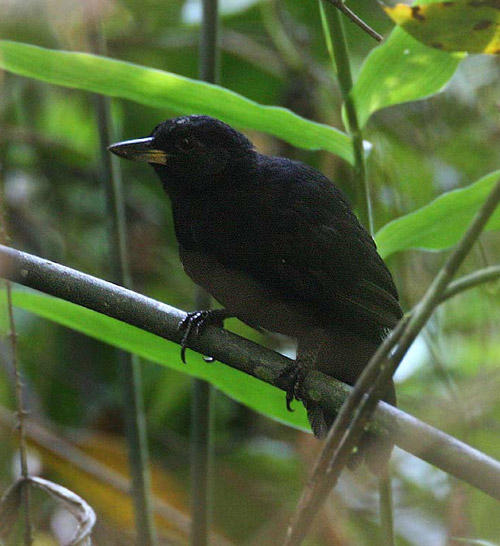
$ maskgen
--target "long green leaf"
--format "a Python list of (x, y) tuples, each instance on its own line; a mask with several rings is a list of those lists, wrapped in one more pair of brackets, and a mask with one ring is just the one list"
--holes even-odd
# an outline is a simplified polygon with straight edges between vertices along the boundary
[(206, 380), (232, 398), (267, 416), (302, 430), (310, 430), (304, 408), (297, 403), (292, 414), (286, 410), (284, 393), (280, 390), (239, 371), (218, 362), (205, 363), (200, 356), (189, 352), (187, 366), (181, 363), (178, 345), (135, 327), (72, 303), (56, 298), (24, 291), (13, 291), (13, 302), (15, 306), (119, 348), (136, 354), (146, 359), (169, 367), (183, 373)]
[(91, 54), (53, 50), (16, 42), (0, 41), (0, 67), (14, 73), (54, 84), (127, 99), (149, 106), (168, 109), (181, 114), (204, 114), (213, 116), (238, 127), (259, 130), (273, 135), (301, 148), (327, 150), (353, 164), (351, 140), (346, 134), (329, 126), (307, 120), (284, 108), (259, 104), (227, 89), (167, 72)]
[[(457, 243), (475, 214), (488, 195), (494, 185), (500, 177), (500, 169), (485, 176), (466, 188), (454, 190), (443, 194), (427, 205), (409, 214), (399, 218), (385, 225), (376, 235), (376, 239), (380, 254), (385, 258), (398, 251), (413, 248), (429, 250), (441, 250), (449, 247)], [(500, 209), (497, 209), (486, 226), (486, 230), (500, 229)]]
[(360, 125), (364, 126), (371, 115), (378, 110), (393, 105), (425, 98), (441, 91), (453, 75), (464, 54), (449, 53), (428, 47), (419, 42), (400, 28), (395, 28), (388, 39), (370, 53), (363, 64), (360, 72), (351, 92), (357, 111)]

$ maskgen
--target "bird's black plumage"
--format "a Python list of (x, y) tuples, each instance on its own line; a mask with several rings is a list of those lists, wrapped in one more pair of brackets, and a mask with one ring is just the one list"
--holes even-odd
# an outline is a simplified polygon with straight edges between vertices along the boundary
[[(298, 340), (298, 365), (306, 368), (314, 366), (352, 385), (387, 332), (402, 315), (392, 277), (378, 253), (374, 241), (358, 221), (340, 190), (320, 172), (302, 163), (258, 153), (247, 138), (224, 123), (207, 116), (187, 116), (169, 120), (157, 126), (150, 137), (141, 144), (142, 158), (152, 163), (172, 203), (175, 228), (184, 267), (193, 280), (204, 287), (232, 314), (251, 325), (291, 336)], [(317, 409), (308, 407), (315, 434), (322, 435), (331, 421)], [(120, 155), (134, 158), (134, 147), (126, 143), (111, 149)], [(387, 400), (395, 402), (392, 385)]]

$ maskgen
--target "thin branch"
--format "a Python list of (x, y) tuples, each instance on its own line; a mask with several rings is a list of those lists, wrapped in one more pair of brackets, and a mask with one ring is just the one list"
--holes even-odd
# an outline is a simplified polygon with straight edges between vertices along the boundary
[[(33, 542), (33, 527), (31, 519), (30, 496), (30, 491), (28, 482), (29, 474), (26, 440), (26, 414), (23, 387), (21, 375), (19, 368), (17, 345), (17, 335), (12, 302), (11, 282), (6, 279), (6, 303), (8, 315), (11, 356), (11, 363), (14, 376), (15, 393), (18, 419), (17, 425), (19, 436), (19, 454), (21, 474), (24, 481), (21, 487), (21, 492), (24, 514), (24, 542), (25, 546), (30, 546)], [(3, 207), (0, 210), (0, 242), (8, 241), (8, 238)]]
[(345, 4), (343, 0), (326, 0), (334, 6), (345, 15), (354, 23), (358, 26), (364, 31), (377, 41), (380, 42), (383, 40), (383, 36), (381, 35), (373, 29), (349, 8)]
[[(421, 301), (416, 307), (410, 317), (404, 317), (393, 332), (382, 344), (376, 352), (359, 378), (351, 394), (341, 410), (328, 435), (311, 477), (303, 492), (287, 534), (286, 546), (299, 545), (306, 534), (317, 510), (321, 506), (330, 490), (335, 484), (350, 453), (361, 437), (364, 428), (384, 391), (385, 386), (394, 373), (406, 352), (433, 312), (440, 302), (449, 283), (476, 240), (500, 201), (500, 179), (476, 215), (456, 248), (437, 275)], [(395, 351), (388, 357), (394, 347)]]
[(23, 392), (23, 386), (19, 369), (17, 357), (17, 337), (13, 312), (11, 285), (10, 281), (6, 281), (7, 305), (8, 309), (12, 359), (12, 364), (15, 376), (15, 388), (18, 420), (17, 424), (19, 435), (19, 451), (21, 474), (25, 482), (23, 483), (21, 492), (24, 506), (24, 545), (29, 546), (33, 543), (33, 528), (31, 520), (30, 499), (29, 485), (27, 481), (29, 478), (29, 472), (27, 459), (26, 430), (25, 418), (26, 414), (24, 407)]
[(486, 282), (494, 281), (500, 278), (500, 265), (495, 265), (474, 272), (455, 281), (450, 283), (448, 287), (441, 298), (440, 303), (462, 292), (475, 287)]
[(203, 11), (202, 24), (199, 49), (199, 58), (200, 66), (199, 71), (200, 79), (214, 84), (218, 80), (219, 62), (219, 27), (218, 0), (203, 0), (202, 5)]
[[(131, 486), (130, 480), (122, 474), (87, 454), (72, 443), (60, 437), (44, 425), (31, 420), (27, 423), (26, 432), (29, 442), (35, 446), (48, 453), (53, 457), (68, 462), (80, 471), (120, 493), (125, 495), (129, 494)], [(184, 540), (190, 534), (191, 521), (188, 515), (158, 497), (153, 497), (153, 511), (165, 521), (173, 530), (176, 535), (180, 534)], [(0, 405), (0, 427), (11, 430), (15, 423), (15, 418), (12, 413)], [(231, 546), (232, 543), (220, 535), (214, 533), (211, 537), (214, 543), (223, 546)]]
[[(122, 387), (123, 407), (126, 424), (126, 434), (128, 445), (129, 465), (132, 478), (132, 494), (138, 544), (142, 546), (155, 546), (157, 542), (156, 532), (152, 513), (151, 486), (144, 405), (143, 401), (141, 367), (137, 356), (118, 349), (117, 358), (122, 370)], [(102, 185), (105, 191), (108, 226), (108, 254), (112, 278), (114, 281), (129, 287), (132, 286), (128, 260), (125, 211), (120, 169), (116, 161), (107, 151), (107, 147), (115, 140), (112, 136), (111, 105), (109, 97), (94, 95), (98, 128)], [(95, 54), (106, 54), (106, 44), (99, 18), (96, 17), (97, 26), (91, 29), (91, 40)], [(93, 5), (89, 4), (91, 10)]]
[[(132, 291), (72, 269), (14, 249), (0, 245), (0, 276), (93, 310), (135, 326), (180, 344), (182, 336), (177, 326), (186, 316), (185, 312)], [(499, 462), (454, 438), (383, 402), (379, 402), (369, 429), (375, 432), (389, 434), (396, 445), (494, 497), (500, 500), (500, 466)], [(191, 339), (189, 345), (195, 351), (213, 356), (217, 360), (285, 391), (289, 390), (289, 371), (294, 365), (294, 361), (228, 331), (212, 326), (208, 326), (200, 335)], [(313, 369), (304, 380), (304, 397), (321, 404), (328, 413), (336, 414), (352, 389), (348, 386)]]
[[(330, 464), (329, 454), (322, 451), (321, 458), (317, 461), (311, 477), (298, 505), (308, 512), (301, 513), (301, 521), (306, 522), (309, 518), (313, 518), (321, 503), (319, 494), (318, 504), (311, 502), (317, 492), (315, 488), (325, 484), (323, 476)], [(449, 285), (439, 302), (440, 303), (463, 291), (476, 286), (481, 283), (496, 279), (500, 276), (500, 267), (496, 266), (481, 270), (460, 279)], [(352, 417), (361, 403), (364, 393), (362, 389), (352, 392), (337, 417), (336, 424), (339, 430), (347, 431), (350, 425)], [(404, 328), (414, 311), (412, 309), (384, 341), (374, 356), (378, 361), (383, 355), (388, 353), (390, 348), (396, 345), (404, 332)], [(367, 379), (366, 383), (374, 381), (376, 377), (375, 369)], [(324, 489), (326, 494), (330, 488), (326, 485)]]
[[(358, 408), (362, 404), (367, 388), (356, 388), (363, 381), (363, 386), (369, 381), (374, 381), (378, 370), (368, 365), (359, 378), (355, 386), (343, 404), (328, 434), (323, 448), (315, 464), (311, 475), (302, 493), (288, 529), (284, 545), (288, 546), (300, 544), (307, 532), (317, 512), (321, 507), (328, 493), (335, 483), (339, 472), (347, 462), (353, 447), (358, 442), (358, 437), (351, 439), (352, 446), (343, 450), (338, 458), (339, 447), (353, 420)], [(391, 346), (395, 345), (401, 337), (408, 320), (405, 316), (379, 347), (370, 361), (380, 362)], [(338, 473), (330, 477), (332, 459), (336, 459)], [(360, 430), (359, 438), (363, 431)]]

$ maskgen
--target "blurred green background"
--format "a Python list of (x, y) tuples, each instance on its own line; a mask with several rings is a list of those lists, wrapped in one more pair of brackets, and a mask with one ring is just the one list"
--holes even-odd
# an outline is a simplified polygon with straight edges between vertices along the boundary
[[(0, 71), (0, 177), (5, 224), (12, 246), (106, 279), (110, 277), (107, 241), (107, 222), (100, 172), (95, 97), (86, 92), (62, 88)], [(466, 186), (498, 167), (500, 88), (498, 57), (474, 55), (464, 59), (444, 91), (425, 100), (386, 108), (371, 116), (363, 136), (374, 145), (368, 163), (376, 230), (392, 219), (418, 209), (443, 192)], [(412, 348), (397, 375), (399, 407), (493, 456), (500, 457), (499, 293), (497, 283), (474, 289), (441, 306)], [(316, 1), (222, 0), (220, 84), (260, 103), (284, 106), (303, 116), (342, 129), (340, 93), (329, 63)], [(278, 544), (289, 517), (320, 445), (312, 436), (275, 422), (218, 393), (215, 404), (214, 529), (237, 545)], [(32, 420), (125, 474), (121, 385), (114, 348), (20, 310), (16, 312), (19, 352)], [(195, 78), (198, 73), (199, 2), (192, 0), (106, 0), (77, 3), (66, 0), (0, 1), (0, 38), (71, 51), (92, 51), (90, 31), (101, 20), (109, 56)], [(500, 511), (497, 502), (396, 448), (393, 459), (395, 521), (399, 545), (459, 545), (452, 537), (470, 537), (495, 543), (500, 535)], [(152, 170), (138, 164), (122, 163), (131, 267), (135, 290), (187, 310), (193, 310), (194, 287), (179, 264), (169, 204)], [(144, 394), (157, 493), (166, 501), (188, 514), (188, 474), (190, 377), (143, 360)], [(375, 545), (378, 531), (376, 481), (363, 469), (355, 473), (345, 472), (306, 540), (309, 545)], [(85, 497), (97, 512), (96, 544), (128, 544), (133, 528), (128, 502), (108, 485), (88, 478), (74, 463), (55, 456), (32, 437), (32, 456), (42, 473)], [(399, 289), (404, 309), (409, 309), (419, 300), (448, 253), (408, 251), (391, 256), (388, 262)], [(300, 150), (267, 135), (251, 131), (247, 133), (261, 152), (301, 159), (325, 172), (356, 203), (350, 165), (329, 153)], [(117, 139), (147, 136), (157, 123), (176, 114), (115, 98), (112, 108)], [(52, 544), (51, 532), (61, 533), (66, 521), (46, 498), (36, 496), (37, 544)], [(484, 234), (462, 267), (461, 274), (498, 262), (500, 241), (497, 231)], [(12, 481), (15, 447), (12, 428), (1, 419), (0, 488), (3, 492)], [(3, 336), (0, 347), (0, 404), (14, 409), (12, 370), (8, 339)], [(353, 0), (349, 6), (385, 36), (393, 26), (375, 1)], [(375, 42), (349, 22), (346, 27), (355, 76)], [(293, 347), (286, 341), (256, 333), (234, 320), (226, 326), (250, 338), (293, 354)], [(163, 520), (161, 526), (164, 543), (183, 544), (186, 539)], [(188, 363), (202, 357), (188, 353)]]

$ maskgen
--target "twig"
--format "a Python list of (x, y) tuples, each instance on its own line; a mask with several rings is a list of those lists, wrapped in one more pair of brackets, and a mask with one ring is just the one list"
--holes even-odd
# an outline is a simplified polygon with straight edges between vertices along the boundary
[(26, 435), (25, 419), (26, 413), (24, 408), (23, 393), (23, 386), (19, 369), (17, 357), (17, 337), (13, 312), (11, 288), (11, 283), (6, 281), (7, 306), (8, 310), (12, 357), (12, 364), (15, 376), (15, 386), (17, 409), (19, 440), (19, 451), (21, 474), (25, 481), (22, 487), (22, 494), (24, 509), (24, 545), (29, 546), (33, 543), (33, 528), (31, 520), (30, 499), (29, 485), (27, 481), (29, 478), (29, 472), (27, 458)]
[[(144, 407), (142, 396), (142, 381), (140, 364), (137, 356), (124, 351), (117, 350), (117, 359), (122, 369), (123, 387), (123, 406), (126, 424), (126, 431), (129, 453), (129, 463), (132, 480), (132, 494), (136, 524), (137, 539), (140, 546), (154, 546), (158, 543), (153, 519), (150, 486), (149, 457), (148, 451)], [(110, 108), (110, 99), (101, 95), (94, 95), (99, 137), (99, 146), (101, 154), (102, 184), (105, 191), (109, 230), (108, 235), (109, 248), (108, 252), (112, 278), (115, 282), (131, 287), (132, 285), (128, 262), (125, 213), (120, 171), (118, 166), (106, 149), (112, 141), (112, 128)], [(106, 46), (102, 30), (99, 25), (90, 32), (94, 50), (98, 54), (105, 54)]]
[[(296, 510), (289, 526), (284, 544), (288, 546), (300, 544), (306, 534), (309, 527), (331, 488), (336, 482), (337, 474), (330, 481), (331, 461), (337, 457), (337, 468), (342, 468), (346, 463), (358, 437), (353, 441), (350, 449), (345, 448), (341, 455), (341, 461), (337, 456), (339, 447), (344, 434), (348, 431), (356, 411), (361, 404), (366, 391), (358, 386), (363, 379), (363, 384), (375, 379), (377, 370), (368, 365), (358, 380), (355, 387), (344, 402), (328, 434), (323, 448), (315, 464), (311, 475), (303, 491)], [(379, 361), (387, 352), (390, 347), (396, 344), (402, 336), (407, 320), (405, 316), (379, 347), (370, 362), (374, 360)]]
[[(305, 488), (290, 526), (285, 544), (289, 546), (300, 544), (307, 531), (317, 509), (324, 501), (329, 491), (336, 481), (352, 449), (363, 433), (363, 429), (383, 392), (385, 385), (395, 371), (409, 347), (425, 324), (435, 308), (440, 302), (448, 284), (496, 208), (500, 199), (500, 179), (474, 218), (463, 237), (438, 274), (410, 317), (403, 318), (398, 326), (379, 348), (361, 375), (328, 435), (322, 452), (309, 482)], [(348, 406), (351, 419), (346, 429), (346, 420), (350, 417), (345, 410)], [(397, 342), (397, 347), (393, 354), (387, 357)], [(356, 404), (351, 403), (356, 399)]]
[(218, 0), (203, 0), (202, 4), (203, 10), (202, 25), (200, 38), (199, 55), (200, 66), (199, 71), (200, 79), (214, 84), (218, 80), (219, 62), (219, 27), (218, 4)]
[[(8, 312), (9, 328), (9, 334), (11, 349), (11, 362), (14, 375), (15, 392), (18, 420), (17, 424), (19, 435), (19, 450), (20, 468), (22, 477), (25, 481), (21, 487), (21, 493), (24, 510), (24, 542), (25, 546), (31, 546), (33, 542), (33, 527), (31, 519), (30, 498), (30, 491), (28, 482), (29, 472), (27, 457), (26, 434), (25, 430), (26, 426), (25, 419), (26, 415), (23, 389), (23, 385), (19, 368), (17, 346), (17, 335), (12, 303), (11, 282), (6, 279), (6, 303)], [(4, 242), (8, 239), (3, 207), (0, 207), (0, 242)]]
[(324, 0), (329, 2), (345, 15), (353, 22), (373, 38), (380, 43), (383, 39), (383, 36), (378, 33), (373, 29), (358, 16), (349, 8), (345, 4), (342, 0)]
[(211, 515), (211, 475), (213, 444), (213, 412), (212, 401), (213, 389), (207, 381), (195, 378), (192, 387), (190, 452), (191, 510), (192, 524), (190, 536), (190, 543), (194, 546), (207, 546)]
[[(54, 458), (67, 461), (81, 472), (89, 476), (124, 495), (129, 494), (131, 486), (130, 480), (122, 474), (90, 456), (72, 443), (62, 438), (44, 425), (32, 420), (27, 423), (26, 432), (28, 441), (35, 446), (48, 453)], [(184, 540), (190, 533), (191, 522), (188, 515), (158, 497), (153, 497), (153, 508), (156, 514), (162, 518), (177, 534), (181, 534)], [(0, 405), (0, 427), (10, 429), (14, 425), (15, 419), (13, 414)], [(212, 534), (212, 538), (215, 544), (223, 546), (231, 546), (231, 542), (219, 535)]]
[(455, 281), (450, 283), (448, 287), (441, 298), (440, 303), (464, 291), (475, 287), (486, 282), (492, 281), (500, 278), (500, 265), (495, 265), (474, 272)]
[[(112, 317), (177, 343), (182, 340), (177, 326), (186, 316), (185, 312), (132, 291), (72, 269), (26, 253), (0, 245), (0, 276)], [(369, 429), (376, 433), (388, 433), (395, 444), (407, 451), (500, 500), (500, 463), (458, 440), (383, 402), (379, 402)], [(207, 326), (203, 333), (191, 339), (189, 347), (202, 354), (209, 354), (218, 361), (257, 378), (285, 391), (290, 387), (287, 373), (293, 365), (293, 361), (277, 353), (216, 326)], [(314, 370), (304, 380), (304, 397), (320, 404), (329, 413), (336, 414), (352, 389), (331, 377)]]

